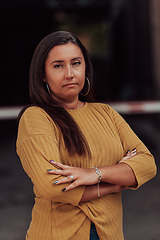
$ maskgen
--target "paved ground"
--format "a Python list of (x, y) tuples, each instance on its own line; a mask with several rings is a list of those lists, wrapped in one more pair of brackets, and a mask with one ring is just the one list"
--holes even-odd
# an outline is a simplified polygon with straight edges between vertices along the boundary
[[(0, 124), (0, 240), (21, 240), (25, 239), (25, 235), (31, 218), (31, 211), (34, 201), (34, 197), (32, 191), (32, 186), (29, 179), (23, 171), (19, 160), (15, 152), (15, 144), (17, 127), (15, 121), (1, 121)], [(160, 176), (158, 173), (155, 178), (136, 191), (126, 190), (123, 194), (124, 218), (124, 230), (125, 240), (160, 240), (160, 234)], [(147, 115), (145, 116), (131, 116), (125, 117), (134, 130), (155, 156), (157, 165), (160, 165), (159, 157), (160, 157), (160, 115), (153, 115), (151, 116)]]

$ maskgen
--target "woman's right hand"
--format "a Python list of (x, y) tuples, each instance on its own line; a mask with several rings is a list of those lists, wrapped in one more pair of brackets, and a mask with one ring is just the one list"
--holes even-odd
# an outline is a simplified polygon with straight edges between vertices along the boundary
[(58, 169), (51, 169), (47, 170), (49, 174), (58, 175), (64, 176), (64, 177), (60, 179), (55, 181), (54, 184), (57, 185), (66, 183), (70, 183), (67, 187), (63, 189), (63, 191), (67, 191), (72, 189), (81, 185), (93, 185), (97, 184), (98, 180), (98, 175), (95, 170), (96, 169), (90, 168), (84, 168), (76, 167), (65, 165), (61, 163), (56, 162), (51, 160), (50, 163)]

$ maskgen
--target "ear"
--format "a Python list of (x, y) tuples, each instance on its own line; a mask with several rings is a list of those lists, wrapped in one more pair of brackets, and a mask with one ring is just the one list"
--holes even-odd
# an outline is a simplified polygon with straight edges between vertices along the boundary
[(45, 73), (43, 71), (42, 75), (43, 77), (43, 81), (46, 82), (47, 82)]

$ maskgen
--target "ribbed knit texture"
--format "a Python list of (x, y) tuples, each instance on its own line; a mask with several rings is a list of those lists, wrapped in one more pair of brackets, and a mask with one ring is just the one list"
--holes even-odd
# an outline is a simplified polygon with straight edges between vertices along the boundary
[(81, 157), (77, 155), (73, 157), (69, 156), (65, 148), (62, 134), (59, 128), (46, 113), (45, 111), (37, 107), (31, 107), (26, 110), (20, 120), (17, 142), (17, 152), (21, 160), (24, 169), (33, 182), (35, 197), (35, 204), (32, 213), (32, 220), (27, 234), (25, 239), (32, 240), (89, 240), (90, 230), (90, 221), (95, 223), (100, 240), (123, 240), (121, 193), (112, 194), (84, 203), (79, 203), (84, 191), (85, 186), (81, 186), (67, 192), (63, 192), (62, 189), (69, 184), (55, 185), (52, 183), (61, 176), (47, 174), (47, 169), (55, 168), (50, 164), (49, 160), (54, 160), (68, 165), (87, 168), (116, 164), (125, 155), (127, 151), (136, 148), (138, 154), (134, 157), (125, 161), (132, 169), (138, 181), (138, 187), (155, 176), (156, 172), (156, 168), (153, 157), (147, 149), (119, 114), (109, 106), (105, 104), (93, 103), (86, 103), (83, 108), (76, 110), (67, 110), (78, 124), (86, 139), (89, 145), (92, 156), (90, 160), (88, 157)]

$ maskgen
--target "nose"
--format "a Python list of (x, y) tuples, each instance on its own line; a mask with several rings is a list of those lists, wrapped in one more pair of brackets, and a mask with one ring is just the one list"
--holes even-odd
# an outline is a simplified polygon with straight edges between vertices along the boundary
[(73, 70), (71, 66), (67, 66), (66, 68), (65, 77), (67, 79), (72, 79), (74, 76)]

